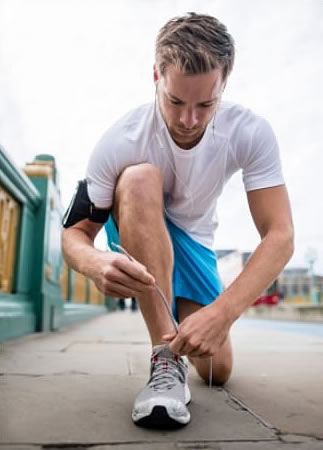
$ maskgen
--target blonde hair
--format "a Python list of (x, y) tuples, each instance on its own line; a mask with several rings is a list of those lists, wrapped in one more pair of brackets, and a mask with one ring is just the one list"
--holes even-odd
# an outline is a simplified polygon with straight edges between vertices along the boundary
[(156, 50), (155, 54), (156, 62), (156, 67), (160, 74), (164, 75), (167, 66), (171, 64), (175, 65), (182, 73), (189, 74), (198, 74), (208, 72), (221, 67), (224, 81), (230, 73), (233, 67), (235, 51), (233, 37), (227, 32), (227, 28), (219, 20), (212, 16), (193, 13), (187, 13), (186, 15), (174, 18), (167, 22), (159, 31), (156, 42)]

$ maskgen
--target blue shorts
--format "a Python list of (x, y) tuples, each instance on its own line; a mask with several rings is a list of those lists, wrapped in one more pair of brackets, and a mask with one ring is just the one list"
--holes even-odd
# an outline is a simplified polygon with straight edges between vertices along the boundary
[[(172, 308), (174, 317), (178, 322), (176, 303), (176, 298), (180, 297), (188, 299), (201, 305), (205, 306), (213, 302), (220, 294), (224, 290), (218, 273), (216, 256), (215, 252), (192, 239), (189, 235), (166, 218), (166, 224), (172, 241), (174, 253), (173, 284), (173, 297)], [(118, 229), (111, 213), (108, 220), (105, 224), (105, 229), (107, 236), (109, 247), (114, 250), (112, 243), (120, 244)]]

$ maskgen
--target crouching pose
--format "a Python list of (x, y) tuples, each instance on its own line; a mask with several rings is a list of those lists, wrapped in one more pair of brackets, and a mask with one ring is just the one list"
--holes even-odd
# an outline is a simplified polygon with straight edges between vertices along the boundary
[[(290, 258), (293, 250), (293, 229), (288, 197), (281, 170), (278, 146), (271, 127), (265, 119), (240, 105), (220, 101), (234, 62), (234, 43), (225, 26), (214, 17), (192, 13), (171, 20), (163, 26), (157, 37), (153, 77), (156, 88), (155, 100), (128, 113), (106, 132), (95, 148), (89, 161), (85, 180), (79, 183), (77, 193), (65, 216), (63, 236), (63, 249), (67, 262), (77, 270), (93, 279), (99, 289), (107, 295), (117, 297), (136, 297), (150, 335), (152, 345), (151, 372), (148, 383), (135, 400), (132, 417), (137, 425), (167, 427), (186, 425), (190, 420), (189, 404), (190, 394), (187, 382), (187, 365), (183, 356), (187, 356), (203, 379), (208, 382), (210, 358), (212, 363), (212, 384), (221, 385), (228, 381), (232, 368), (232, 353), (230, 339), (230, 329), (233, 323), (276, 277)], [(252, 218), (260, 236), (260, 242), (242, 272), (224, 292), (218, 275), (216, 255), (212, 249), (217, 226), (216, 205), (225, 184), (235, 172), (241, 169)], [(112, 251), (104, 252), (93, 247), (94, 238), (103, 225)], [(157, 283), (161, 289), (179, 326), (175, 333), (173, 322), (155, 287)], [(133, 258), (121, 252), (112, 243), (121, 245)], [(239, 220), (237, 216), (237, 233), (239, 229)]]

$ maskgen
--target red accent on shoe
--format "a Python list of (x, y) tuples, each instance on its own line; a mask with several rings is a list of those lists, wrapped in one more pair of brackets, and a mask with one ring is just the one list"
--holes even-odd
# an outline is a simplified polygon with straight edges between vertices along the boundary
[(168, 370), (168, 361), (166, 360), (164, 361), (163, 362), (163, 368), (162, 366), (163, 370)]

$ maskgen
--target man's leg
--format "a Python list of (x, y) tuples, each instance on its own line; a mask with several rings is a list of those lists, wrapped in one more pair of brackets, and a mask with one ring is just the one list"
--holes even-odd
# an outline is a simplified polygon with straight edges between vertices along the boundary
[[(212, 360), (212, 383), (216, 385), (222, 385), (229, 380), (232, 369), (233, 362), (232, 351), (230, 336), (229, 335), (224, 343), (214, 356)], [(179, 321), (181, 322), (189, 315), (199, 310), (202, 306), (192, 301), (182, 298), (177, 298), (177, 308)], [(198, 373), (207, 384), (209, 380), (209, 371), (210, 359), (208, 358), (189, 357), (190, 362), (194, 365)]]
[[(141, 263), (145, 265), (165, 294), (170, 304), (172, 297), (173, 247), (164, 221), (163, 186), (163, 177), (159, 170), (148, 164), (143, 164), (127, 168), (120, 177), (116, 189), (113, 213), (118, 225), (120, 241), (127, 251)], [(148, 383), (136, 398), (132, 414), (133, 421), (138, 425), (149, 427), (167, 428), (185, 425), (190, 421), (190, 414), (186, 405), (190, 399), (190, 394), (187, 383), (187, 365), (182, 358), (169, 351), (168, 345), (162, 345), (162, 335), (174, 330), (171, 319), (162, 300), (157, 292), (153, 291), (149, 294), (137, 296), (138, 301), (152, 341), (151, 375)]]
[[(163, 178), (161, 172), (150, 164), (142, 164), (129, 167), (121, 174), (117, 184), (113, 211), (115, 220), (117, 221), (121, 245), (137, 260), (144, 265), (154, 277), (171, 304), (172, 292), (171, 284), (173, 265), (173, 251), (171, 241), (165, 224), (164, 215), (163, 192)], [(159, 295), (154, 291), (146, 295), (142, 295), (137, 297), (143, 316), (150, 334), (152, 345), (162, 344), (162, 334), (173, 331), (173, 326), (165, 307)]]

